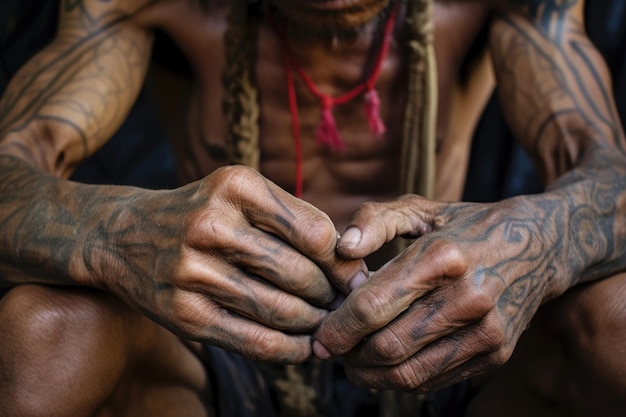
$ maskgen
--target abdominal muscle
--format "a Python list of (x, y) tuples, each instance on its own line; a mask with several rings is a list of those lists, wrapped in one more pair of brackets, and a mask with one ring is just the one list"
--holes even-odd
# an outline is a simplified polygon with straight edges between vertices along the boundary
[[(366, 201), (388, 201), (398, 196), (400, 174), (400, 158), (407, 85), (407, 75), (396, 43), (390, 49), (388, 58), (384, 63), (377, 86), (381, 101), (381, 115), (386, 125), (387, 131), (382, 139), (375, 138), (369, 128), (365, 115), (363, 97), (359, 96), (346, 104), (335, 106), (333, 112), (345, 149), (332, 151), (325, 145), (316, 143), (315, 134), (320, 118), (320, 104), (297, 77), (295, 84), (298, 105), (299, 129), (302, 147), (303, 198), (328, 214), (340, 233), (350, 224), (353, 213)], [(222, 40), (224, 25), (213, 24), (203, 26), (190, 37), (204, 40), (188, 47), (187, 53), (198, 77), (194, 87), (186, 129), (187, 135), (181, 135), (182, 129), (172, 129), (175, 150), (179, 164), (179, 174), (183, 183), (200, 179), (227, 162), (210, 154), (209, 149), (224, 149), (225, 126), (221, 112), (223, 60), (224, 54)], [(260, 172), (269, 179), (288, 191), (295, 192), (296, 162), (293, 128), (280, 43), (268, 25), (260, 25), (258, 35), (258, 60), (256, 76), (260, 107), (259, 131), (260, 143)], [(321, 91), (335, 97), (349, 91), (364, 78), (363, 45), (358, 43), (350, 45), (339, 45), (339, 49), (330, 53), (317, 45), (303, 48), (294, 54)], [(438, 61), (440, 75), (450, 74), (451, 79), (440, 78), (440, 85), (454, 85), (455, 71), (441, 71), (449, 63)], [(462, 183), (464, 175), (457, 167), (455, 172), (437, 172), (437, 176), (455, 177), (457, 183)], [(172, 36), (176, 38), (189, 31), (189, 26), (172, 27)], [(390, 253), (378, 260), (372, 269), (391, 257)], [(456, 129), (466, 132), (468, 143), (470, 129)], [(473, 103), (473, 109), (482, 107)], [(223, 16), (215, 21), (223, 22)], [(461, 153), (466, 154), (467, 146)]]

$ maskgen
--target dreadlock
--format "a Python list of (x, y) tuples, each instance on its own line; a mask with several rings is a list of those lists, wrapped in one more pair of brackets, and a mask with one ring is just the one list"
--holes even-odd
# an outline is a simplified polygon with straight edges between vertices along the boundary
[(407, 37), (406, 48), (409, 71), (408, 97), (405, 112), (402, 149), (401, 178), (401, 192), (419, 194), (429, 198), (433, 198), (434, 188), (435, 162), (435, 134), (437, 99), (436, 73), (433, 42), (432, 13), (432, 0), (408, 0), (407, 5), (406, 19), (407, 29)]
[(225, 45), (226, 67), (222, 77), (224, 92), (222, 107), (226, 122), (226, 136), (227, 150), (230, 155), (231, 162), (250, 166), (258, 170), (260, 157), (259, 142), (259, 131), (258, 122), (259, 116), (258, 93), (254, 77), (254, 70), (257, 56), (255, 35), (259, 16), (259, 2), (244, 0), (234, 0), (227, 18), (228, 27), (225, 33)]
[[(406, 5), (405, 51), (409, 70), (408, 96), (406, 105), (403, 132), (400, 193), (418, 193), (429, 198), (433, 196), (435, 163), (436, 73), (432, 37), (432, 0), (407, 0)], [(228, 28), (225, 35), (226, 67), (223, 77), (224, 88), (223, 109), (227, 123), (227, 138), (233, 162), (248, 165), (258, 170), (260, 156), (258, 120), (259, 116), (258, 93), (254, 81), (254, 69), (256, 61), (256, 27), (260, 13), (260, 0), (234, 0), (228, 18)]]

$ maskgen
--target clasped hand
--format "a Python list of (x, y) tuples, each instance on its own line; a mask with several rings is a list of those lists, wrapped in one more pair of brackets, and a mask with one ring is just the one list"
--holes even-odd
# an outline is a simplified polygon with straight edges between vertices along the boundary
[(355, 214), (352, 224), (338, 243), (338, 252), (348, 260), (366, 256), (397, 236), (417, 238), (411, 245), (352, 291), (340, 307), (328, 315), (314, 336), (313, 351), (320, 358), (344, 355), (349, 378), (359, 385), (374, 388), (414, 391), (427, 391), (447, 386), (504, 363), (511, 355), (515, 345), (542, 301), (556, 290), (552, 286), (557, 275), (551, 250), (543, 233), (547, 227), (522, 197), (492, 204), (438, 203), (415, 196), (406, 196), (389, 203), (367, 203)]
[(368, 270), (363, 260), (343, 260), (336, 255), (337, 232), (329, 217), (309, 204), (292, 196), (252, 169), (239, 166), (231, 166), (217, 170), (202, 180), (171, 191), (145, 192), (127, 208), (119, 211), (128, 217), (118, 221), (122, 225), (107, 245), (109, 254), (120, 247), (115, 261), (105, 263), (118, 265), (117, 269), (106, 269), (106, 276), (120, 278), (107, 280), (108, 289), (166, 328), (185, 338), (225, 348), (252, 359), (294, 363), (305, 361), (311, 356), (311, 336), (336, 301), (338, 293), (328, 279), (342, 283)]
[[(432, 389), (450, 384), (505, 362), (542, 301), (556, 293), (554, 286), (558, 274), (544, 232), (546, 225), (528, 208), (523, 197), (493, 204), (448, 204), (429, 201), (416, 196), (407, 196), (388, 203), (366, 203), (355, 215), (351, 226), (337, 242), (337, 231), (328, 216), (307, 203), (292, 196), (251, 169), (233, 166), (219, 169), (206, 178), (176, 190), (156, 193), (137, 201), (132, 208), (137, 224), (126, 227), (128, 237), (118, 233), (110, 246), (123, 247), (121, 269), (112, 273), (123, 278), (109, 285), (109, 289), (159, 323), (183, 337), (225, 348), (253, 359), (295, 363), (307, 360), (313, 352), (321, 358), (344, 355), (349, 377), (358, 384), (374, 388), (410, 390)], [(363, 259), (397, 236), (417, 238), (405, 251), (363, 281), (368, 272)], [(334, 312), (341, 294), (348, 296)]]

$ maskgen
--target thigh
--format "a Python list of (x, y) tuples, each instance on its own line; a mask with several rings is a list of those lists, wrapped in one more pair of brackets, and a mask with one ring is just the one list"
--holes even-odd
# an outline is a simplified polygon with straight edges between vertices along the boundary
[(192, 349), (171, 333), (136, 312), (109, 294), (89, 289), (24, 285), (12, 289), (0, 301), (0, 376), (0, 403), (11, 416), (32, 416), (161, 415), (206, 415), (203, 395), (208, 383), (202, 364)]

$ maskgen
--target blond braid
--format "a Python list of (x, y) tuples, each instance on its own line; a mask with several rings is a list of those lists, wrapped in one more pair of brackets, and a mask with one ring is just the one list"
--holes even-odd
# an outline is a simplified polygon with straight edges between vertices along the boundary
[(231, 8), (227, 19), (228, 27), (224, 35), (226, 66), (222, 79), (224, 88), (223, 111), (226, 122), (226, 142), (233, 163), (244, 164), (258, 169), (260, 156), (259, 143), (259, 129), (258, 124), (259, 114), (258, 93), (254, 79), (254, 71), (256, 59), (256, 25), (259, 15), (256, 2), (252, 2), (248, 0), (234, 0), (231, 4)]
[[(433, 42), (433, 0), (407, 0), (406, 5), (406, 51), (409, 68), (408, 93), (403, 131), (400, 193), (419, 194), (431, 199), (434, 193), (435, 161), (435, 139), (437, 96), (436, 71)], [(380, 391), (381, 408), (380, 417), (399, 417), (409, 415), (419, 417), (428, 398), (425, 394), (415, 394), (396, 391)], [(410, 240), (397, 240), (397, 250), (400, 252), (410, 244)]]
[(403, 134), (401, 173), (401, 192), (419, 194), (432, 199), (434, 192), (435, 160), (435, 135), (437, 100), (436, 70), (433, 43), (433, 22), (432, 18), (433, 0), (408, 0), (406, 18), (408, 41), (406, 46), (409, 69), (409, 82), (408, 89), (409, 93), (407, 101)]

